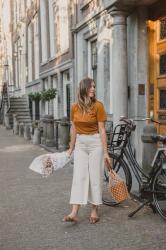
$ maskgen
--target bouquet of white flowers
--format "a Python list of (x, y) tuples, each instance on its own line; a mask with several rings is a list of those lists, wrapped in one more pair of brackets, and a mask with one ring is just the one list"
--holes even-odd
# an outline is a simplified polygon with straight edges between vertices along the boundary
[(72, 156), (69, 156), (67, 151), (63, 151), (65, 152), (59, 152), (47, 154), (44, 154), (39, 156), (34, 159), (29, 167), (32, 170), (40, 174), (44, 177), (48, 177), (51, 174), (56, 170), (62, 168), (68, 163), (72, 160)]

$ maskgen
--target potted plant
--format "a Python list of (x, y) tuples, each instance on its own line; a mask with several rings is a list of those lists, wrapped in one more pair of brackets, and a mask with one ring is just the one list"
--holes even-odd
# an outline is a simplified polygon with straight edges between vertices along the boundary
[(43, 101), (47, 101), (48, 103), (48, 112), (49, 114), (49, 109), (50, 101), (55, 98), (57, 93), (57, 89), (53, 88), (50, 89), (46, 90), (45, 90), (41, 92), (41, 100)]
[(29, 95), (30, 99), (33, 101), (40, 101), (41, 99), (41, 92), (33, 92), (35, 93), (31, 92)]

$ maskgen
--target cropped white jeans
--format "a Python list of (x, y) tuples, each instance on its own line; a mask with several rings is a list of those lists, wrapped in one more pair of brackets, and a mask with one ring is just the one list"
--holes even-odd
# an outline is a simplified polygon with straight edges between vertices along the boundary
[(104, 167), (103, 146), (101, 140), (100, 134), (88, 135), (83, 134), (81, 135), (77, 135), (74, 153), (74, 160), (73, 179), (71, 191), (70, 204), (77, 204), (84, 205), (88, 203), (88, 202), (92, 204), (97, 205), (102, 204), (102, 191), (103, 171)]

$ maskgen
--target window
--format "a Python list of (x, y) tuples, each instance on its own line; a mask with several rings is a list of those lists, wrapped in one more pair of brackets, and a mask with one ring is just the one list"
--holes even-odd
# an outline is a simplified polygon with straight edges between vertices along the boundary
[(91, 44), (91, 66), (93, 74), (93, 78), (97, 84), (97, 41), (95, 40), (96, 41), (92, 41)]
[(91, 61), (92, 69), (93, 69), (97, 68), (97, 47), (96, 43), (98, 42), (94, 41), (92, 42), (91, 43)]
[(63, 94), (64, 110), (64, 116), (68, 117), (69, 119), (70, 115), (70, 103), (71, 105), (70, 99), (71, 95), (70, 97), (70, 74), (69, 70), (65, 70), (67, 71), (64, 71), (62, 75), (63, 77)]
[[(56, 96), (52, 101), (53, 106), (52, 109), (52, 113), (54, 117), (54, 119), (58, 119), (58, 95), (56, 95)], [(51, 86), (56, 89), (57, 89), (58, 84), (58, 80), (56, 75), (52, 75), (54, 76), (51, 76)]]
[(67, 84), (66, 87), (66, 106), (67, 112), (67, 116), (70, 120), (70, 84)]
[[(50, 114), (49, 109), (49, 102), (47, 101), (45, 101), (43, 102), (44, 106), (43, 104), (44, 108), (44, 113), (46, 114)], [(48, 82), (48, 78), (44, 78), (43, 81), (43, 88), (44, 90), (48, 90), (49, 87)]]
[(48, 56), (47, 49), (48, 49), (47, 44), (47, 20), (46, 11), (47, 5), (46, 7), (47, 1), (45, 0), (40, 0), (40, 14), (41, 30), (41, 44), (42, 50), (41, 48), (42, 56), (41, 54), (42, 59), (42, 62), (45, 62), (47, 60)]
[(160, 55), (160, 59), (159, 63), (160, 71), (159, 69), (160, 75), (165, 75), (166, 73), (166, 54), (162, 54), (164, 55)]
[[(59, 44), (60, 42), (60, 48), (61, 52), (62, 52), (66, 51), (69, 47), (69, 31), (68, 14), (68, 0), (59, 0), (59, 6), (58, 4), (59, 10), (59, 27), (60, 39)], [(65, 40), (64, 38), (65, 36)]]
[(160, 38), (161, 40), (166, 39), (166, 18), (162, 20), (160, 20)]
[(22, 61), (21, 46), (21, 40), (20, 37), (17, 43), (18, 45), (18, 58), (17, 56), (18, 60), (18, 84), (21, 85), (22, 83), (22, 76), (23, 70), (22, 65)]
[(56, 46), (56, 42), (55, 35), (56, 37), (55, 30), (55, 11), (54, 0), (49, 0), (49, 23), (50, 33), (49, 31), (50, 35), (50, 55), (51, 57), (55, 56), (56, 51), (55, 44)]
[(14, 76), (15, 84), (16, 89), (18, 86), (18, 67), (17, 52), (17, 41), (14, 45), (14, 74), (15, 78)]
[(35, 120), (40, 120), (40, 107), (39, 102), (37, 99), (35, 102)]
[(32, 81), (32, 23), (30, 23), (28, 27), (28, 81)]
[(166, 89), (160, 89), (160, 109), (165, 110), (166, 110)]
[(37, 14), (34, 18), (34, 49), (35, 47), (34, 52), (34, 58), (35, 74), (35, 79), (38, 79), (39, 77), (39, 40), (38, 25), (38, 16)]
[(44, 86), (44, 90), (48, 90), (49, 86), (48, 85), (48, 78), (44, 78), (43, 80)]

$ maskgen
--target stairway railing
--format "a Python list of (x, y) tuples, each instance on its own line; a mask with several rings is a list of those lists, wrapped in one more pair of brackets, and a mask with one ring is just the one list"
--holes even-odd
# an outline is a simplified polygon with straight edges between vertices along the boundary
[(0, 109), (1, 111), (3, 107), (3, 103), (4, 101), (6, 95), (7, 97), (7, 87), (6, 83), (4, 83), (2, 89), (2, 96)]
[(9, 111), (10, 107), (10, 92), (9, 94), (10, 90), (9, 92), (9, 87), (7, 83), (7, 94), (8, 104), (8, 108), (7, 113)]
[(6, 96), (7, 98), (7, 87), (6, 83), (4, 83), (2, 89), (2, 95), (0, 107), (0, 123), (4, 122), (3, 121), (4, 111), (4, 101)]

